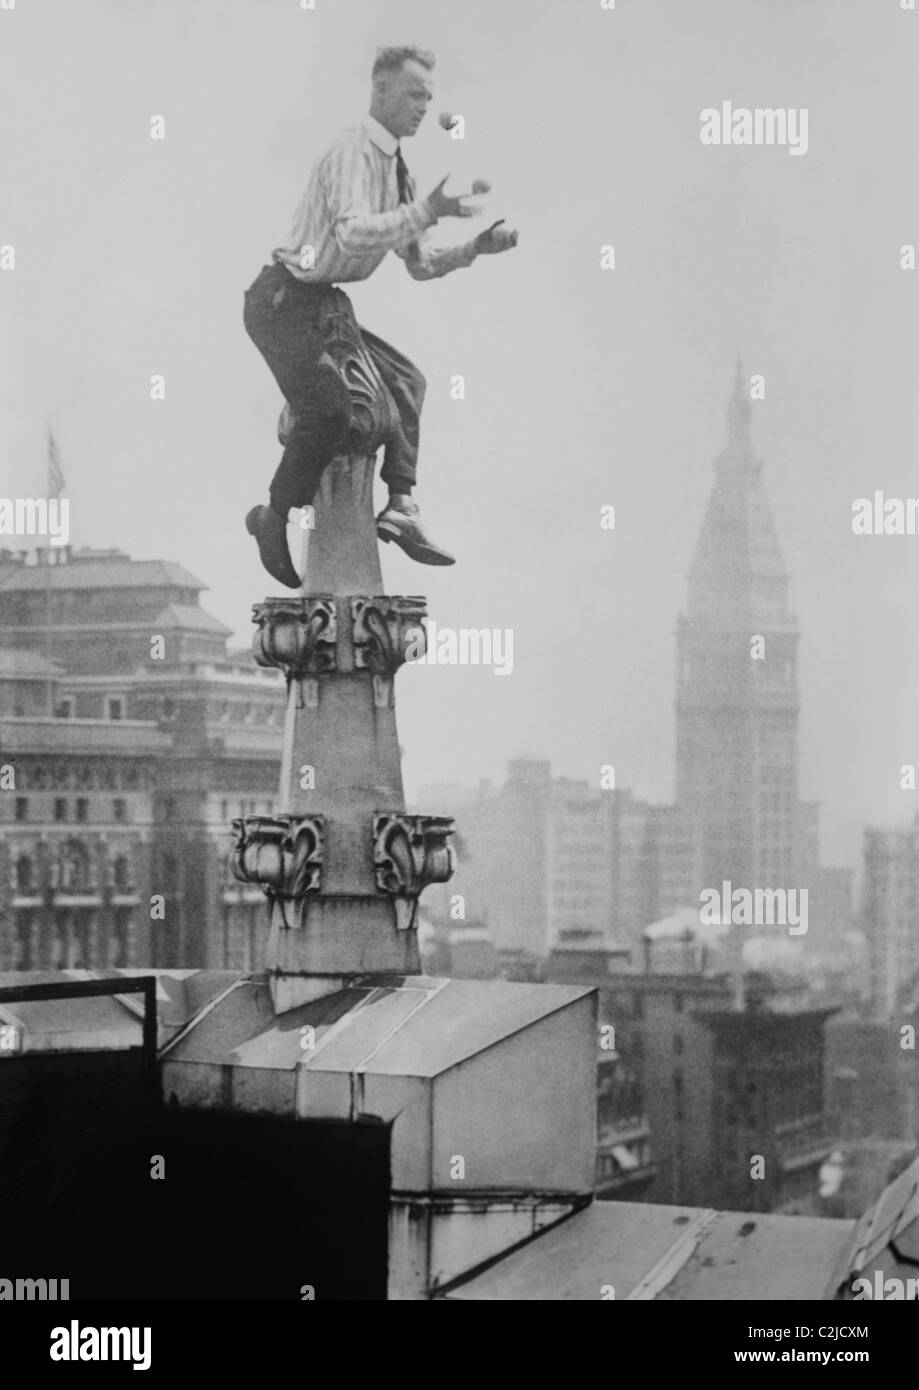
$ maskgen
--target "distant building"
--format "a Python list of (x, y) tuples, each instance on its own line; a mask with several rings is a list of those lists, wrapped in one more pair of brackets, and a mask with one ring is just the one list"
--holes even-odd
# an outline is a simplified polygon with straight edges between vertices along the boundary
[[(730, 1009), (703, 1011), (698, 1017), (711, 1036), (712, 1091), (710, 1168), (725, 1207), (792, 1214), (819, 1214), (819, 1171), (833, 1148), (824, 1108), (824, 1025), (834, 1009), (798, 1007), (786, 1010), (772, 1007), (768, 997), (759, 1002), (752, 996), (742, 1014)], [(754, 1165), (762, 1158), (761, 1175)]]
[(919, 1009), (915, 1002), (895, 1021), (870, 1019), (843, 1013), (829, 1021), (826, 1032), (827, 1102), (829, 1116), (840, 1142), (864, 1139), (907, 1142), (919, 1146), (919, 1052), (917, 1048)]
[(919, 978), (919, 819), (918, 815), (910, 828), (899, 830), (866, 829), (864, 836), (864, 874), (861, 918), (869, 945), (872, 1006), (877, 1018), (894, 1019), (907, 998), (912, 996)]
[(522, 950), (541, 956), (571, 932), (598, 936), (607, 943), (622, 942), (637, 945), (639, 929), (655, 918), (657, 910), (657, 809), (635, 798), (630, 790), (607, 789), (566, 778), (552, 778), (550, 762), (520, 758), (509, 762), (505, 784), (498, 789), (486, 782), (475, 795), (457, 788), (448, 800), (444, 788), (422, 788), (421, 804), (454, 807), (459, 818), (459, 865), (448, 891), (428, 893), (429, 908), (437, 904), (446, 917), (455, 898), (461, 896), (467, 920), (486, 922), (497, 950)]
[(810, 927), (803, 941), (809, 952), (818, 953), (831, 960), (839, 956), (840, 951), (855, 929), (855, 917), (853, 887), (854, 871), (849, 867), (830, 867), (820, 866), (814, 871), (810, 886)]
[(420, 943), (423, 969), (430, 975), (464, 979), (496, 979), (502, 976), (500, 961), (494, 949), (490, 934), (485, 928), (474, 926), (449, 926), (437, 923)]
[(596, 1195), (603, 1200), (637, 1201), (644, 1197), (653, 1181), (655, 1170), (650, 1128), (641, 1080), (633, 1064), (618, 1052), (603, 1050), (602, 1041), (598, 1059), (597, 1113), (597, 1154)]
[(735, 887), (807, 887), (817, 862), (817, 807), (798, 800), (798, 751), (797, 624), (787, 601), (789, 581), (762, 481), (762, 463), (754, 455), (750, 434), (751, 405), (739, 366), (727, 413), (728, 441), (714, 464), (716, 477), (689, 574), (687, 607), (677, 626), (676, 759), (676, 805), (662, 819), (661, 913), (698, 902), (701, 891), (731, 880)]
[[(650, 936), (647, 971), (626, 970), (583, 953), (557, 951), (550, 956), (545, 975), (554, 982), (593, 984), (599, 991), (599, 1025), (613, 1027), (616, 1052), (640, 1089), (653, 1177), (647, 1189), (649, 1202), (706, 1205), (748, 1210), (818, 1213), (818, 1172), (832, 1145), (824, 1114), (823, 1029), (832, 1008), (811, 1008), (799, 1000), (780, 996), (768, 982), (750, 973), (746, 978), (746, 1006), (737, 1012), (728, 974), (704, 974), (706, 945), (681, 929), (679, 917), (667, 921), (676, 929)], [(762, 1178), (754, 1176), (753, 1158), (762, 1157)], [(655, 951), (660, 953), (662, 969), (656, 967)]]
[(262, 892), (237, 883), (226, 870), (232, 817), (272, 811), (277, 789), (284, 704), (283, 680), (276, 671), (259, 669), (250, 656), (227, 657), (228, 628), (200, 608), (201, 582), (176, 563), (132, 560), (121, 552), (83, 550), (28, 564), (26, 555), (0, 551), (0, 765), (12, 767), (16, 786), (0, 791), (0, 970), (124, 967), (139, 964), (252, 969), (260, 962), (265, 907)]
[[(635, 1058), (625, 1052), (621, 1033), (603, 1016), (601, 994), (601, 1015), (598, 1037), (597, 1079), (597, 1196), (606, 1200), (635, 1201), (644, 1197), (655, 1175), (654, 1153), (643, 1084)], [(570, 934), (550, 951), (545, 967), (545, 978), (558, 983), (597, 983), (631, 969), (629, 948), (608, 947), (601, 938)]]

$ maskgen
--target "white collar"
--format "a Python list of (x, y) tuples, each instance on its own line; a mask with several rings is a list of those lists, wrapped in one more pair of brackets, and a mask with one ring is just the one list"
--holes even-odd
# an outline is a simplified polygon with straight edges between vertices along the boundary
[(372, 142), (385, 154), (390, 157), (395, 155), (399, 144), (398, 139), (372, 116), (368, 114), (364, 123), (366, 129)]

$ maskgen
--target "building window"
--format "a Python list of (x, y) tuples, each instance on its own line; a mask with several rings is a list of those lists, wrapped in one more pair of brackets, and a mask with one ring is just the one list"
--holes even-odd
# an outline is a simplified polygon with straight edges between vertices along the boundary
[(115, 798), (113, 801), (113, 815), (115, 822), (124, 823), (127, 819), (127, 802), (122, 798)]
[(56, 798), (54, 802), (54, 818), (56, 822), (62, 822), (67, 820), (67, 800), (64, 798)]
[(90, 890), (90, 859), (86, 847), (81, 841), (71, 840), (63, 848), (60, 863), (60, 885), (63, 892), (75, 894), (87, 894)]
[(18, 822), (25, 822), (28, 818), (28, 798), (24, 797), (17, 797), (15, 803), (15, 820)]
[(164, 697), (162, 705), (163, 716), (165, 720), (173, 720), (176, 715), (177, 709), (175, 700), (170, 697)]
[(74, 718), (74, 711), (75, 705), (73, 697), (68, 696), (66, 697), (61, 697), (56, 704), (54, 710), (55, 717), (61, 719), (70, 719)]
[(34, 876), (32, 859), (24, 855), (18, 858), (16, 862), (16, 892), (22, 896), (31, 896), (34, 892)]
[(680, 993), (675, 993), (673, 999), (673, 1005), (675, 1012), (683, 1012), (683, 995)]
[(106, 701), (107, 719), (114, 721), (121, 721), (124, 717), (124, 698), (121, 696), (109, 696)]
[(673, 1075), (673, 1089), (675, 1096), (681, 1097), (683, 1093), (683, 1077), (681, 1072), (675, 1071)]
[(87, 798), (77, 798), (76, 803), (76, 821), (82, 823), (86, 823), (88, 819), (89, 806), (89, 802)]
[(683, 1036), (677, 1033), (674, 1036), (673, 1042), (674, 1052), (677, 1055), (682, 1055), (684, 1048)]
[(78, 968), (89, 968), (92, 964), (90, 947), (91, 937), (95, 923), (94, 916), (85, 910), (80, 910), (74, 914), (72, 932), (72, 949), (73, 967)]
[(33, 934), (33, 914), (29, 911), (16, 913), (16, 932), (18, 948), (18, 957), (16, 968), (20, 970), (27, 970), (33, 968), (32, 938)]
[(131, 875), (128, 861), (126, 857), (120, 856), (114, 861), (113, 872), (114, 886), (117, 893), (124, 895), (132, 892)]
[(112, 928), (112, 936), (109, 949), (110, 963), (114, 968), (123, 968), (131, 965), (133, 929), (133, 917), (131, 909), (123, 908), (117, 908)]

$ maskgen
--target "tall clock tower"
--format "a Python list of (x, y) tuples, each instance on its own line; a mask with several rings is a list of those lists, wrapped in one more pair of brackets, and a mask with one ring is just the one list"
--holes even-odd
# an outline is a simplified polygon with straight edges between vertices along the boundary
[(762, 462), (755, 456), (751, 441), (751, 407), (739, 361), (735, 383), (727, 408), (727, 444), (714, 461), (715, 478), (688, 578), (688, 603), (677, 624), (676, 761), (676, 821), (680, 829), (686, 878), (684, 901), (698, 901), (698, 894), (730, 880), (735, 888), (797, 887), (800, 864), (797, 848), (804, 830), (798, 798), (797, 730), (799, 706), (797, 679), (798, 629), (788, 601), (788, 578), (762, 480)]

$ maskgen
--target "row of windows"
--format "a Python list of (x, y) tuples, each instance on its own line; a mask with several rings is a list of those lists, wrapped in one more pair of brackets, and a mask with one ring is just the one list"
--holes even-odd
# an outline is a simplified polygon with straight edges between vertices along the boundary
[(132, 908), (116, 908), (105, 922), (95, 910), (58, 910), (49, 929), (36, 911), (22, 908), (16, 912), (13, 931), (3, 944), (9, 967), (14, 970), (125, 967), (133, 965), (135, 930)]
[[(106, 696), (104, 704), (105, 718), (112, 721), (120, 721), (126, 718), (126, 704), (123, 696)], [(54, 716), (59, 719), (74, 719), (76, 705), (74, 696), (63, 696), (55, 703)]]
[(149, 788), (154, 785), (155, 775), (153, 768), (136, 760), (113, 762), (74, 761), (66, 759), (54, 759), (40, 762), (26, 759), (20, 767), (17, 763), (16, 780), (18, 789), (35, 791), (56, 790), (89, 791), (93, 790), (112, 791), (119, 789), (130, 791)]
[[(64, 846), (60, 858), (52, 868), (52, 880), (57, 890), (65, 893), (90, 894), (94, 887), (90, 867), (90, 859), (87, 849), (76, 840)], [(19, 855), (13, 868), (16, 894), (25, 897), (37, 895), (43, 888), (33, 859), (27, 855)], [(136, 890), (130, 861), (124, 856), (117, 856), (112, 865), (112, 882), (116, 893), (129, 894)]]
[[(237, 722), (248, 724), (259, 723), (274, 725), (279, 724), (283, 711), (279, 703), (275, 701), (270, 704), (248, 704), (224, 702), (218, 708), (218, 718), (222, 723)], [(118, 722), (127, 718), (125, 696), (105, 696), (104, 705), (104, 719)], [(74, 719), (76, 715), (76, 696), (61, 696), (55, 704), (54, 713), (57, 719)], [(168, 696), (162, 699), (160, 707), (162, 718), (168, 721), (175, 719), (178, 713), (179, 707), (175, 699)]]
[[(53, 809), (54, 822), (65, 823), (72, 821), (78, 823), (88, 823), (90, 819), (90, 798), (81, 797), (75, 798), (72, 804), (69, 798), (54, 798)], [(124, 798), (114, 798), (111, 803), (111, 820), (118, 823), (128, 822), (128, 805)], [(20, 823), (29, 822), (29, 797), (17, 797), (15, 803), (15, 820)], [(95, 823), (106, 820), (98, 805)], [(38, 819), (43, 819), (40, 811)]]
[[(645, 997), (642, 991), (616, 993), (613, 1001), (611, 1022), (616, 1023), (615, 1015), (619, 1012), (635, 1020), (642, 1020), (645, 1015)], [(668, 997), (673, 1011), (681, 1014), (684, 1010), (685, 997), (682, 992), (676, 991)], [(677, 1048), (676, 1039), (681, 1036), (675, 1033), (675, 1051), (682, 1051), (682, 1043)], [(660, 996), (666, 1006), (668, 996), (665, 994)]]
[(256, 704), (244, 705), (240, 703), (225, 702), (219, 708), (218, 716), (221, 723), (231, 723), (256, 724), (274, 726), (280, 724), (284, 709), (276, 700), (269, 704)]
[(238, 809), (232, 809), (229, 800), (222, 800), (220, 817), (223, 822), (228, 822), (231, 818), (262, 814), (266, 815), (272, 815), (274, 810), (274, 799), (263, 799), (250, 798), (241, 800), (236, 804)]
[[(737, 665), (737, 658), (749, 656), (748, 639), (744, 638), (734, 650), (697, 655), (692, 661), (687, 657), (682, 658), (680, 673), (681, 683), (722, 687), (725, 683), (725, 670), (733, 655), (735, 670)], [(768, 653), (766, 660), (757, 659), (752, 662), (754, 673), (762, 684), (777, 686), (793, 684), (795, 674), (793, 659), (780, 657), (769, 662)]]
[[(232, 818), (258, 815), (272, 815), (274, 811), (274, 801), (270, 798), (244, 798), (233, 804), (227, 799), (222, 800), (220, 806), (220, 820), (227, 824)], [(162, 817), (168, 820), (174, 820), (178, 815), (178, 804), (175, 797), (167, 796), (162, 800)]]

